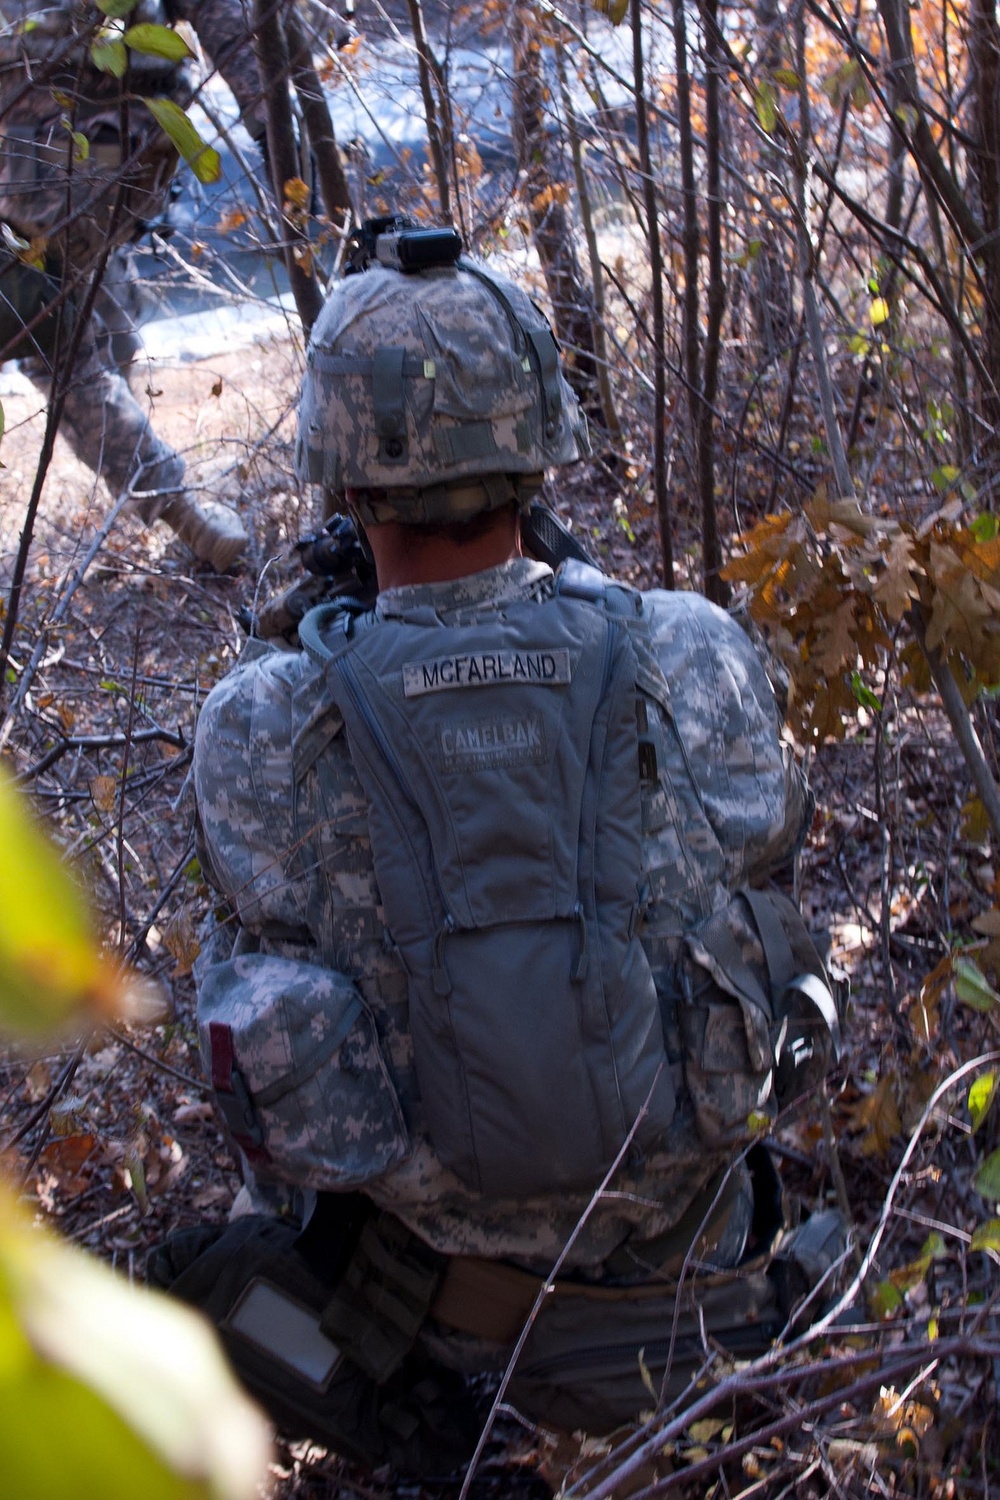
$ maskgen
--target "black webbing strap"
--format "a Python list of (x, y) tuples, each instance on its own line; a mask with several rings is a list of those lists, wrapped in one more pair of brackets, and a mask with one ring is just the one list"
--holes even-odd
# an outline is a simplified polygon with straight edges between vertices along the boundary
[(356, 1366), (381, 1384), (400, 1368), (425, 1322), (446, 1269), (447, 1258), (428, 1247), (396, 1217), (384, 1211), (365, 1223), (336, 1291), (324, 1309), (319, 1323), (323, 1331)]

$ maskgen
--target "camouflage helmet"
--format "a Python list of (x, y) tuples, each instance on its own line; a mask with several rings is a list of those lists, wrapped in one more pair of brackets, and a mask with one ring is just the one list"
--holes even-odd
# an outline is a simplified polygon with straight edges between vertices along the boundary
[(383, 503), (358, 506), (365, 523), (391, 519), (426, 523), (460, 519), (516, 499), (523, 502), (540, 486), (542, 470), (584, 457), (589, 451), (585, 417), (561, 370), (556, 344), (545, 318), (520, 287), (464, 256), (455, 264), (409, 274), (378, 264), (335, 284), (312, 331), (301, 397), (296, 458), (300, 477), (336, 492), (346, 488), (389, 491)]

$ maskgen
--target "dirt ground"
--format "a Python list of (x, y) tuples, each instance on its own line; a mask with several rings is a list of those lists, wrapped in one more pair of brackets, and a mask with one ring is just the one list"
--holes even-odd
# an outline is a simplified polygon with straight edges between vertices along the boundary
[[(13, 649), (0, 751), (92, 891), (106, 941), (156, 980), (162, 997), (154, 1025), (100, 1032), (80, 1048), (31, 1059), (8, 1055), (0, 1070), (0, 1139), (37, 1213), (138, 1280), (148, 1248), (173, 1228), (226, 1217), (239, 1183), (208, 1100), (197, 1051), (190, 966), (198, 950), (197, 928), (211, 901), (195, 858), (186, 776), (197, 706), (241, 650), (240, 609), (296, 574), (290, 545), (316, 523), (292, 476), (293, 409), (302, 353), (290, 342), (274, 342), (136, 373), (135, 389), (151, 392), (157, 430), (187, 456), (193, 483), (238, 505), (253, 535), (252, 558), (237, 575), (220, 579), (196, 567), (162, 526), (147, 531), (126, 512), (99, 538), (111, 508), (108, 495), (58, 438), (35, 526)], [(894, 1164), (943, 1069), (982, 1043), (983, 1019), (943, 998), (933, 1033), (922, 1037), (912, 1015), (925, 977), (988, 899), (996, 878), (985, 848), (961, 828), (964, 775), (954, 747), (933, 713), (899, 702), (891, 752), (862, 708), (847, 740), (816, 755), (812, 774), (819, 805), (800, 875), (803, 907), (813, 928), (831, 934), (833, 963), (853, 980), (854, 1017), (845, 1058), (831, 1088), (835, 1152), (819, 1119), (801, 1119), (778, 1143), (788, 1185), (810, 1206), (833, 1201), (838, 1168), (862, 1241), (877, 1217)], [(881, 1263), (905, 1267), (918, 1253), (930, 1223), (956, 1225), (966, 1240), (977, 1211), (968, 1187), (969, 1142), (943, 1122), (929, 1132), (900, 1188)], [(656, 535), (650, 510), (632, 502), (626, 516), (632, 535), (614, 515), (615, 482), (591, 469), (565, 484), (559, 503), (615, 572), (649, 583)], [(0, 478), (0, 581), (6, 598), (43, 432), (42, 399), (8, 380)], [(937, 1474), (953, 1461), (974, 1475), (988, 1430), (978, 1418), (989, 1387), (957, 1360), (936, 1375)], [(386, 1493), (388, 1482), (366, 1482), (317, 1449), (280, 1447), (274, 1492), (283, 1497)], [(535, 1441), (508, 1438), (500, 1450), (521, 1467), (487, 1469), (478, 1494), (531, 1493), (538, 1466), (557, 1479), (560, 1462)], [(950, 1262), (912, 1283), (925, 1290), (904, 1307), (908, 1337), (958, 1311), (963, 1292)], [(857, 1463), (838, 1480), (843, 1493), (866, 1493)], [(840, 1418), (849, 1435), (864, 1426), (864, 1412)]]

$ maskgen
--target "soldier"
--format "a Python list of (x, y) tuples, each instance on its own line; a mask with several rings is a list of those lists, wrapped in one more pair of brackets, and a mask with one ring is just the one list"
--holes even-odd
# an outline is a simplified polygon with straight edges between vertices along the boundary
[(204, 872), (223, 902), (199, 963), (199, 1029), (217, 1100), (247, 1170), (247, 1208), (285, 1199), (307, 1226), (251, 1215), (220, 1231), (185, 1231), (152, 1256), (150, 1278), (209, 1311), (245, 1379), (283, 1425), (368, 1461), (427, 1475), (467, 1455), (476, 1426), (455, 1371), (503, 1369), (522, 1325), (558, 1261), (556, 1291), (534, 1323), (510, 1392), (535, 1421), (602, 1431), (648, 1406), (640, 1365), (681, 1386), (702, 1362), (699, 1307), (716, 1337), (744, 1351), (767, 1344), (785, 1321), (765, 1256), (780, 1222), (775, 1171), (762, 1147), (733, 1156), (751, 1110), (773, 1111), (805, 1078), (778, 1080), (771, 1002), (824, 973), (800, 925), (761, 894), (729, 895), (786, 859), (799, 837), (807, 796), (779, 741), (775, 700), (761, 661), (737, 624), (699, 596), (634, 592), (577, 561), (554, 570), (525, 553), (520, 518), (549, 470), (587, 453), (586, 428), (545, 320), (519, 286), (465, 257), (408, 273), (377, 263), (334, 288), (313, 331), (300, 409), (300, 471), (344, 499), (372, 548), (379, 590), (375, 606), (322, 604), (302, 621), (298, 653), (251, 641), (238, 667), (209, 695), (199, 719), (193, 770)]
[[(216, 501), (197, 500), (186, 489), (184, 460), (154, 432), (147, 410), (133, 396), (124, 372), (137, 346), (126, 308), (131, 269), (126, 246), (163, 210), (178, 155), (139, 97), (162, 97), (185, 107), (195, 94), (189, 65), (130, 49), (128, 75), (122, 80), (91, 65), (91, 48), (106, 17), (93, 5), (74, 0), (4, 0), (0, 8), (0, 219), (27, 250), (20, 260), (10, 253), (0, 275), (1, 324), (9, 337), (62, 289), (69, 295), (61, 333), (64, 348), (74, 301), (84, 297), (90, 276), (111, 243), (110, 261), (69, 371), (61, 423), (75, 453), (117, 493), (130, 489), (143, 522), (164, 521), (198, 557), (223, 572), (244, 553), (248, 536), (236, 512)], [(265, 124), (256, 62), (241, 0), (139, 0), (127, 15), (127, 24), (189, 22), (236, 97), (250, 135), (261, 141)], [(51, 382), (55, 313), (15, 345), (29, 376), (47, 397)], [(28, 256), (44, 265), (33, 271), (22, 262)]]

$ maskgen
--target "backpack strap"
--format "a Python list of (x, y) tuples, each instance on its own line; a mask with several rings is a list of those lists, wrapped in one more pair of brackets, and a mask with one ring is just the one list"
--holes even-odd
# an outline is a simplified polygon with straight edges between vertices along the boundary
[[(842, 1048), (840, 1021), (833, 993), (822, 976), (824, 967), (796, 907), (777, 892), (766, 893), (745, 888), (740, 892), (751, 911), (762, 943), (778, 1020), (783, 1022), (789, 1010), (789, 992), (798, 992), (818, 1011), (830, 1035), (834, 1060), (839, 1060)], [(806, 940), (815, 958), (816, 969), (803, 971), (801, 964), (796, 963), (782, 916), (798, 929), (800, 942)], [(776, 1060), (780, 1061), (780, 1038), (776, 1048)]]
[[(316, 665), (322, 667), (343, 653), (356, 627), (363, 617), (372, 615), (370, 604), (347, 596), (322, 603), (309, 610), (299, 623), (298, 632), (301, 647)], [(329, 640), (331, 634), (335, 640), (332, 646)]]

